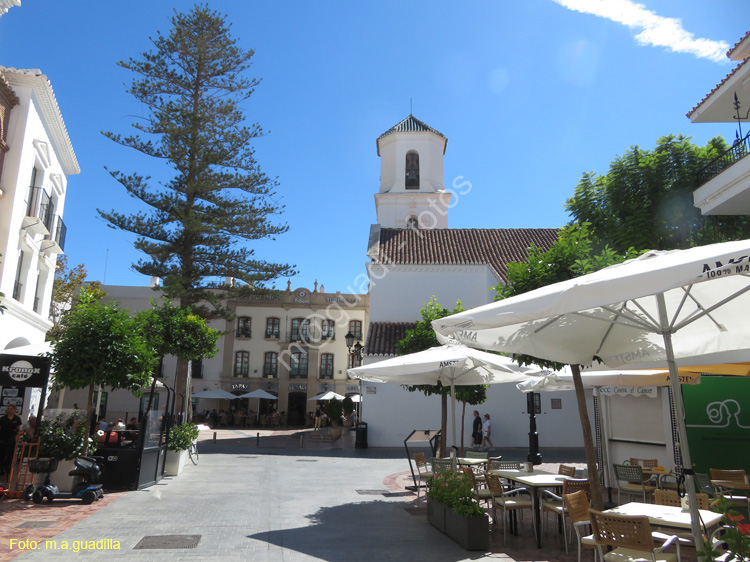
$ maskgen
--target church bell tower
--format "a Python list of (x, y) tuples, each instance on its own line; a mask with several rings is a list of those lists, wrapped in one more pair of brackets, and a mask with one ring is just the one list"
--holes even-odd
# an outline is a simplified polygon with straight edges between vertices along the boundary
[(413, 116), (408, 117), (379, 136), (377, 140), (377, 152), (381, 159), (380, 187), (375, 199), (378, 225), (384, 228), (403, 228), (426, 229), (447, 228), (451, 193), (445, 191), (443, 161), (448, 139), (444, 135)]

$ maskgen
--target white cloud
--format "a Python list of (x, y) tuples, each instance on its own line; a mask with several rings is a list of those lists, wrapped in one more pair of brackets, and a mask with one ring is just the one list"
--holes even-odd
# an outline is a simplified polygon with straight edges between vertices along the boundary
[(703, 58), (716, 62), (729, 62), (725, 55), (730, 46), (727, 42), (698, 38), (684, 29), (681, 19), (662, 17), (647, 9), (644, 5), (635, 3), (630, 0), (552, 0), (556, 3), (571, 10), (594, 15), (608, 19), (626, 26), (636, 32), (635, 39), (639, 44), (665, 47), (675, 52), (692, 54), (699, 58)]

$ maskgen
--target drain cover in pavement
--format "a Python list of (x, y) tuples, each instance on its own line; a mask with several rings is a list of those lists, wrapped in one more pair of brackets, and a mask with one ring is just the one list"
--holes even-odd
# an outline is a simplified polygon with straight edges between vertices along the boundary
[(195, 548), (200, 541), (201, 535), (163, 535), (159, 536), (144, 536), (133, 549), (182, 549)]
[(27, 521), (17, 526), (17, 528), (43, 528), (48, 527), (58, 522), (56, 521)]
[(356, 490), (357, 493), (361, 495), (383, 495), (389, 492), (389, 490), (385, 490), (381, 489), (379, 490), (373, 489), (367, 490), (369, 489), (364, 489), (362, 490)]

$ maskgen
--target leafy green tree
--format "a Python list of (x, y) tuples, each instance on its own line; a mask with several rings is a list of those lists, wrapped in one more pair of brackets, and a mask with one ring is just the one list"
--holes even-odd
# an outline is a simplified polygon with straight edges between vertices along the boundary
[[(396, 352), (400, 355), (418, 352), (440, 345), (431, 324), (432, 320), (444, 317), (464, 310), (459, 300), (453, 311), (443, 308), (434, 296), (429, 302), (424, 305), (421, 311), (422, 320), (418, 321), (414, 329), (408, 330), (405, 337), (396, 344)], [(447, 435), (447, 400), (451, 391), (450, 386), (436, 385), (407, 385), (403, 387), (411, 392), (419, 391), (428, 396), (436, 394), (441, 396), (441, 431), (440, 456), (446, 456), (447, 450), (445, 439)], [(461, 422), (463, 444), (463, 430), (465, 419), (466, 404), (477, 405), (486, 402), (488, 385), (459, 385), (455, 387), (456, 394), (455, 399), (463, 403)]]
[[(135, 317), (149, 346), (160, 362), (167, 355), (172, 355), (187, 361), (198, 360), (204, 357), (213, 357), (218, 351), (216, 344), (221, 336), (221, 332), (208, 327), (203, 319), (188, 308), (175, 307), (165, 298), (160, 302), (155, 299), (150, 300), (152, 307), (138, 313)], [(150, 411), (156, 383), (154, 378), (146, 412)]]
[[(61, 336), (55, 343), (51, 359), (56, 385), (73, 389), (89, 388), (86, 419), (90, 421), (94, 388), (97, 385), (114, 389), (126, 389), (138, 396), (142, 388), (150, 382), (151, 374), (157, 363), (157, 358), (149, 347), (138, 322), (115, 302), (103, 303), (95, 299), (84, 289), (75, 308), (69, 314), (66, 327)], [(83, 450), (84, 456), (88, 449), (88, 439)]]
[[(144, 119), (133, 124), (137, 132), (129, 137), (105, 131), (109, 139), (164, 163), (173, 176), (158, 185), (146, 176), (109, 170), (111, 175), (133, 196), (150, 209), (129, 214), (97, 210), (111, 227), (136, 234), (135, 247), (148, 256), (134, 264), (135, 271), (164, 279), (163, 293), (204, 318), (232, 316), (223, 305), (225, 299), (263, 290), (267, 283), (281, 276), (295, 275), (294, 267), (257, 258), (247, 243), (276, 236), (288, 230), (288, 226), (274, 223), (271, 218), (283, 210), (274, 194), (278, 181), (265, 176), (255, 158), (252, 141), (265, 133), (258, 124), (248, 125), (240, 105), (249, 98), (260, 81), (246, 77), (254, 51), (243, 49), (231, 34), (224, 17), (201, 3), (187, 13), (174, 13), (170, 34), (152, 37), (153, 49), (117, 64), (136, 75), (128, 91), (147, 109)], [(187, 396), (187, 362), (178, 360), (176, 391)], [(226, 279), (238, 280), (227, 284)]]
[[(64, 330), (69, 313), (77, 304), (79, 291), (85, 282), (87, 271), (82, 263), (72, 267), (68, 266), (67, 256), (59, 255), (56, 264), (55, 274), (53, 282), (50, 314), (53, 326), (46, 334), (47, 339), (53, 341), (59, 339)], [(107, 293), (102, 289), (98, 280), (87, 284), (87, 293), (89, 297), (98, 300), (105, 297)]]
[[(529, 250), (529, 257), (527, 262), (508, 264), (507, 283), (496, 286), (496, 301), (524, 293), (538, 288), (586, 274), (637, 256), (638, 252), (631, 248), (624, 253), (618, 253), (606, 245), (597, 254), (594, 243), (589, 233), (589, 225), (585, 223), (580, 225), (571, 225), (561, 230), (559, 238), (547, 252), (535, 246)], [(602, 509), (601, 488), (598, 474), (594, 444), (580, 371), (577, 365), (571, 365), (587, 461), (587, 465), (590, 477), (592, 505), (598, 509)], [(563, 368), (561, 364), (525, 355), (514, 355), (513, 358), (521, 364), (534, 364), (554, 369)]]
[(565, 206), (577, 224), (588, 223), (597, 251), (608, 244), (615, 252), (623, 253), (632, 247), (638, 249), (681, 249), (723, 241), (750, 238), (750, 218), (745, 216), (703, 216), (693, 202), (693, 192), (700, 184), (699, 171), (729, 147), (721, 137), (712, 138), (704, 147), (693, 144), (687, 137), (669, 135), (658, 139), (656, 147), (651, 151), (635, 146), (613, 161), (608, 172), (603, 175), (585, 173)]

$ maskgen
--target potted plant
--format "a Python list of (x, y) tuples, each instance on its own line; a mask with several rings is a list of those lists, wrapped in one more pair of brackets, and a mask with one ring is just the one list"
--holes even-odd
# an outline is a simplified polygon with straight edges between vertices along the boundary
[(489, 546), (489, 533), (488, 520), (484, 511), (475, 499), (473, 484), (464, 474), (451, 471), (446, 471), (436, 474), (428, 483), (427, 502), (428, 521), (434, 526), (452, 538), (467, 550), (487, 550)]
[(84, 417), (77, 411), (67, 416), (61, 413), (52, 419), (42, 419), (38, 424), (38, 437), (40, 441), (39, 458), (55, 458), (61, 461), (57, 469), (50, 477), (51, 482), (64, 490), (70, 489), (71, 478), (68, 473), (75, 469), (74, 460), (83, 454), (84, 446), (88, 440), (88, 454), (93, 454), (96, 449), (96, 440), (88, 436), (88, 425)]
[(165, 474), (168, 476), (176, 476), (181, 473), (185, 465), (187, 458), (187, 451), (199, 434), (198, 427), (191, 423), (184, 423), (174, 426), (169, 430), (167, 444), (167, 454), (165, 464)]

